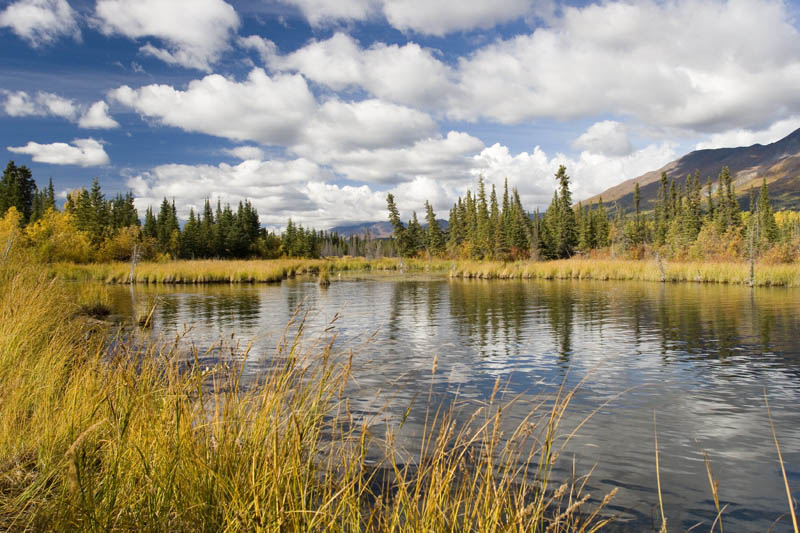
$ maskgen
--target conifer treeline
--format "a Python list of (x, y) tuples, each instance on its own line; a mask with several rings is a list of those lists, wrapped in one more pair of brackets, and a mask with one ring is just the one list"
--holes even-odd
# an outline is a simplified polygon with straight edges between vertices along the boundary
[(762, 255), (769, 251), (778, 262), (800, 259), (800, 213), (780, 212), (781, 225), (777, 222), (771, 206), (767, 183), (764, 179), (758, 194), (750, 190), (750, 211), (741, 211), (728, 167), (723, 167), (715, 187), (710, 181), (706, 184), (707, 196), (703, 199), (699, 173), (687, 176), (685, 180), (669, 180), (665, 172), (661, 177), (659, 193), (653, 210), (646, 212), (641, 208), (639, 184), (635, 185), (633, 214), (627, 214), (615, 204), (609, 211), (601, 200), (589, 206), (573, 205), (570, 189), (570, 179), (563, 164), (555, 175), (557, 185), (552, 201), (544, 213), (525, 211), (517, 190), (504, 185), (502, 202), (498, 201), (494, 185), (488, 197), (483, 179), (479, 178), (476, 193), (469, 190), (451, 208), (446, 232), (440, 227), (430, 205), (426, 202), (426, 229), (420, 226), (415, 212), (407, 225), (403, 224), (392, 194), (386, 197), (398, 253), (403, 256), (428, 255), (460, 258), (505, 260), (522, 258), (557, 259), (603, 251), (608, 255), (640, 258), (655, 251), (676, 259), (732, 259), (744, 257), (754, 252)]
[(142, 225), (131, 193), (119, 194), (112, 199), (106, 199), (97, 180), (93, 181), (90, 189), (81, 188), (69, 192), (62, 213), (56, 207), (52, 179), (47, 188), (39, 191), (28, 167), (15, 165), (12, 160), (8, 165), (0, 182), (0, 218), (13, 210), (28, 242), (44, 261), (91, 261), (128, 260), (135, 248), (143, 259), (166, 257), (190, 259), (197, 258), (251, 258), (308, 257), (355, 255), (370, 257), (393, 256), (392, 242), (359, 236), (343, 237), (334, 232), (319, 231), (296, 224), (290, 219), (285, 232), (280, 236), (261, 227), (257, 210), (248, 200), (239, 203), (235, 211), (230, 206), (217, 201), (215, 210), (207, 198), (201, 213), (190, 210), (188, 221), (181, 228), (174, 201), (163, 200), (157, 213), (149, 206)]

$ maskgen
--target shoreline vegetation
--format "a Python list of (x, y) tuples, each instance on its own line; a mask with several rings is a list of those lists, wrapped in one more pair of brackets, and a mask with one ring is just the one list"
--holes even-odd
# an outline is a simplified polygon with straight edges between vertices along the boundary
[[(313, 339), (304, 333), (302, 316), (293, 317), (275, 351), (272, 365), (257, 386), (243, 391), (237, 378), (248, 350), (220, 343), (203, 352), (179, 339), (115, 337), (109, 328), (82, 317), (62, 281), (50, 279), (26, 257), (15, 254), (0, 261), (0, 530), (115, 531), (446, 531), (597, 531), (613, 518), (604, 508), (616, 493), (588, 495), (585, 476), (561, 481), (550, 479), (554, 463), (576, 429), (558, 426), (575, 391), (559, 387), (533, 407), (523, 421), (507, 422), (508, 405), (498, 381), (491, 398), (478, 403), (453, 402), (437, 407), (431, 397), (417, 455), (410, 456), (393, 437), (405, 421), (352, 413), (344, 391), (350, 379), (353, 350), (337, 348), (332, 327)], [(436, 372), (436, 358), (432, 359), (431, 392)], [(372, 429), (386, 425), (379, 438)], [(214, 356), (221, 363), (208, 366)]]
[[(53, 277), (69, 281), (97, 281), (110, 284), (146, 284), (268, 283), (279, 282), (298, 275), (319, 275), (322, 271), (329, 281), (336, 281), (339, 273), (356, 272), (432, 273), (458, 279), (501, 279), (584, 280), (711, 283), (742, 285), (750, 285), (750, 263), (741, 261), (677, 261), (577, 258), (547, 261), (519, 261), (511, 262), (432, 259), (397, 259), (334, 258), (328, 259), (222, 260), (184, 260), (160, 262), (145, 262), (137, 264), (131, 279), (131, 264), (122, 262), (89, 264), (55, 263), (44, 267)], [(800, 287), (800, 264), (773, 264), (755, 263), (753, 273), (753, 286)]]

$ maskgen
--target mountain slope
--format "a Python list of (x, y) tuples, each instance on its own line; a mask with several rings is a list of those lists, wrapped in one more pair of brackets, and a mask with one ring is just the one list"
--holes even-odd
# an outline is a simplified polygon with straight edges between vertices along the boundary
[(762, 178), (766, 177), (770, 187), (770, 195), (775, 208), (800, 209), (800, 128), (783, 139), (767, 145), (756, 144), (748, 147), (710, 149), (694, 151), (658, 169), (621, 183), (583, 202), (593, 202), (601, 197), (606, 204), (615, 201), (627, 211), (633, 210), (633, 193), (635, 184), (639, 182), (642, 210), (651, 209), (657, 197), (661, 173), (666, 172), (669, 178), (683, 181), (687, 175), (699, 171), (702, 185), (706, 184), (709, 177), (714, 185), (723, 166), (729, 167), (741, 204), (746, 208), (748, 201), (749, 187), (760, 187)]

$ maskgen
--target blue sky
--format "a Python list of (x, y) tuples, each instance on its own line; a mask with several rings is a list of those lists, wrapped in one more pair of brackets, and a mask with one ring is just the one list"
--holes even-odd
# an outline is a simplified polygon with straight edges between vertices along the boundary
[(797, 4), (767, 0), (696, 1), (570, 2), (512, 0), (160, 0), (9, 0), (0, 3), (0, 65), (0, 145), (6, 159), (30, 166), (40, 184), (50, 177), (61, 194), (98, 178), (108, 194), (132, 189), (140, 209), (173, 196), (183, 217), (207, 197), (233, 203), (249, 197), (268, 227), (282, 227), (288, 217), (320, 229), (349, 221), (385, 219), (385, 193), (394, 193), (405, 217), (430, 200), (440, 216), (482, 174), (489, 184), (516, 186), (527, 208), (545, 207), (551, 197), (558, 165), (566, 164), (578, 199), (659, 167), (692, 149), (774, 142), (800, 126), (800, 37)]

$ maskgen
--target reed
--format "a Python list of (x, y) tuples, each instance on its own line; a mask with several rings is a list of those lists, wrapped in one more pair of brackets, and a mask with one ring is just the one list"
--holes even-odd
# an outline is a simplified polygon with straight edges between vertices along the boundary
[[(278, 282), (301, 274), (319, 274), (321, 270), (327, 269), (328, 273), (351, 271), (396, 271), (404, 268), (411, 271), (444, 271), (451, 264), (443, 260), (428, 261), (420, 260), (405, 260), (403, 264), (397, 259), (336, 258), (332, 259), (226, 260), (184, 260), (161, 262), (145, 262), (137, 264), (133, 282), (147, 284), (193, 284), (216, 283), (265, 283)], [(130, 265), (126, 263), (114, 263), (78, 265), (70, 263), (57, 263), (49, 266), (50, 275), (69, 281), (98, 281), (114, 284), (130, 283)]]
[[(566, 439), (559, 425), (573, 393), (562, 389), (554, 399), (544, 399), (519, 423), (509, 424), (504, 415), (509, 409), (496, 390), (489, 401), (473, 407), (465, 422), (455, 405), (430, 407), (418, 454), (408, 454), (396, 443), (395, 432), (403, 421), (386, 422), (385, 438), (374, 437), (378, 416), (364, 420), (352, 414), (344, 392), (350, 378), (352, 351), (337, 349), (333, 331), (308, 339), (301, 316), (294, 319), (278, 344), (271, 367), (255, 388), (240, 387), (241, 366), (226, 358), (216, 365), (199, 364), (214, 355), (231, 354), (232, 346), (216, 346), (203, 353), (179, 340), (119, 337), (108, 343), (111, 331), (74, 313), (77, 307), (61, 284), (24, 261), (0, 263), (0, 530), (116, 531), (121, 530), (166, 531), (498, 531), (595, 531), (610, 521), (600, 510), (609, 498), (591, 504), (583, 482), (554, 484), (550, 472)], [(246, 360), (247, 348), (234, 353)]]
[[(750, 281), (750, 264), (745, 262), (664, 262), (660, 267), (658, 261), (638, 260), (607, 260), (572, 258), (574, 259), (542, 262), (515, 262), (511, 263), (472, 261), (456, 262), (450, 277), (488, 279), (552, 279), (642, 281), (661, 282), (692, 282), (748, 285)], [(800, 264), (756, 264), (754, 284), (760, 286), (800, 287)]]
[[(446, 273), (455, 278), (500, 279), (553, 279), (720, 283), (746, 285), (750, 283), (750, 264), (745, 262), (661, 262), (650, 260), (573, 259), (541, 262), (525, 261), (512, 262), (405, 259), (386, 258), (369, 260), (362, 258), (337, 258), (325, 260), (298, 259), (260, 260), (184, 260), (159, 263), (149, 262), (137, 264), (134, 283), (157, 284), (260, 283), (278, 282), (296, 275), (309, 274), (322, 274), (321, 270), (327, 269), (328, 274), (347, 271), (365, 272)], [(129, 283), (130, 265), (126, 263), (115, 263), (79, 265), (68, 263), (58, 263), (49, 266), (48, 270), (52, 276), (71, 281), (99, 281), (107, 283)], [(757, 264), (755, 268), (754, 286), (800, 287), (800, 264)]]

